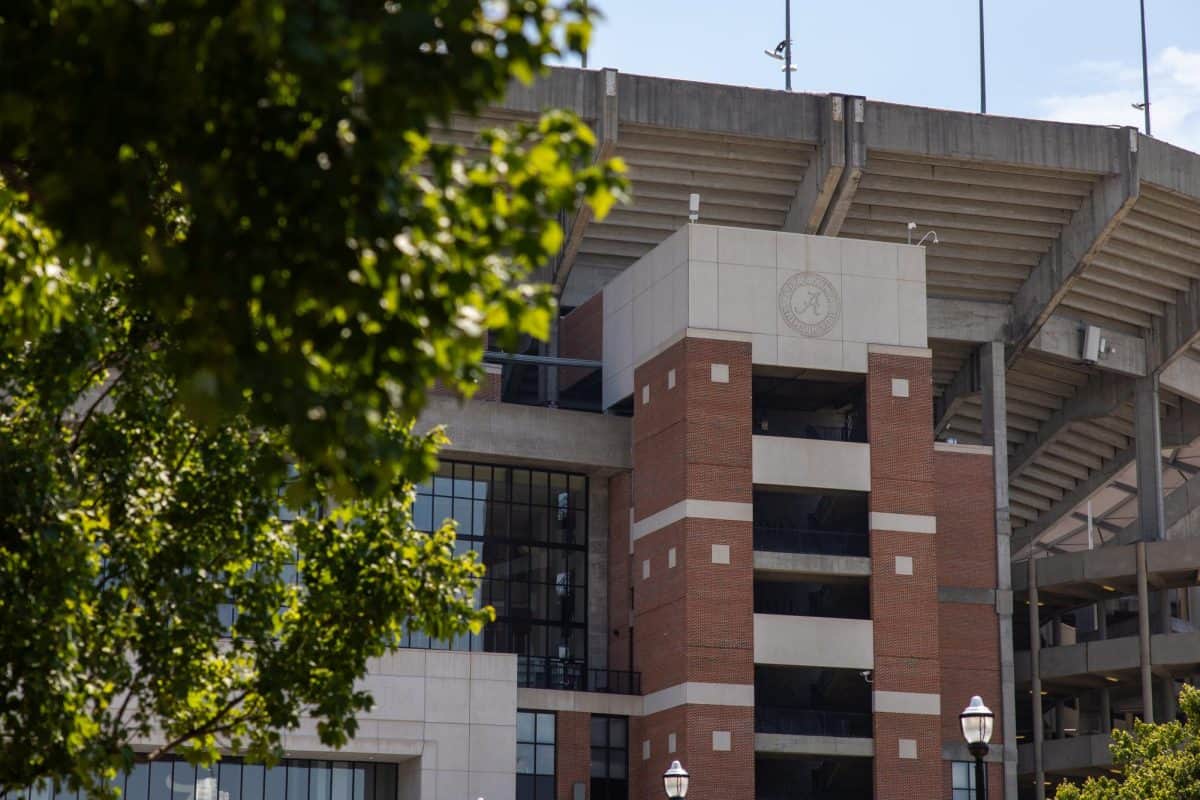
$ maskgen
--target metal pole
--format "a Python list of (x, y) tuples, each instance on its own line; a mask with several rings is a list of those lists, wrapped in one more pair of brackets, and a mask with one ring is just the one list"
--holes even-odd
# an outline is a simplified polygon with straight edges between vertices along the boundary
[(1148, 582), (1146, 556), (1146, 541), (1137, 541), (1135, 550), (1136, 556), (1138, 607), (1139, 653), (1141, 683), (1143, 707), (1142, 722), (1154, 723), (1153, 689), (1151, 661), (1151, 634), (1149, 616)]
[(785, 0), (785, 87), (787, 91), (792, 91), (792, 85), (791, 78), (792, 70), (792, 46), (790, 28), (790, 0)]
[(1147, 136), (1151, 135), (1150, 97), (1149, 90), (1145, 10), (1145, 0), (1140, 0), (1141, 36), (1143, 79), (1144, 98), (1143, 98), (1145, 121), (1145, 132)]
[(1028, 584), (1031, 672), (1031, 692), (1035, 780), (1035, 799), (1045, 800), (1045, 792), (1043, 758), (1043, 742), (1044, 738), (1040, 670), (1040, 619), (1036, 561), (1031, 555), (1028, 564)]
[(981, 113), (986, 113), (987, 109), (986, 104), (986, 78), (985, 55), (984, 14), (984, 0), (979, 0), (979, 43), (980, 65), (980, 107)]
[(976, 797), (980, 800), (987, 800), (987, 788), (986, 772), (984, 767), (983, 752), (978, 752), (975, 756), (975, 773)]

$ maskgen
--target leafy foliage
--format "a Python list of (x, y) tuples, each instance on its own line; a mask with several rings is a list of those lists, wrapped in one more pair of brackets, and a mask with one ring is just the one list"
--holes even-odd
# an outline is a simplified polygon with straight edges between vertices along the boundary
[(197, 761), (213, 761), (220, 744), (265, 760), (279, 756), (280, 732), (313, 715), (326, 745), (344, 744), (372, 699), (354, 683), (407, 625), (440, 637), (476, 629), (492, 616), (471, 601), (481, 566), (454, 553), (452, 523), (430, 536), (412, 530), (411, 489), (434, 468), (442, 433), (416, 434), (413, 424), (434, 381), (471, 393), (487, 337), (544, 336), (554, 307), (548, 288), (523, 282), (556, 254), (563, 237), (557, 219), (585, 201), (601, 216), (625, 191), (619, 161), (592, 163), (593, 134), (570, 114), (549, 111), (534, 125), (481, 134), (479, 158), (434, 141), (431, 131), (455, 112), (475, 112), (559, 51), (584, 46), (590, 21), (582, 1), (419, 0), (370, 4), (257, 0), (16, 0), (0, 10), (0, 400), (0, 739), (0, 787), (49, 778), (103, 793), (102, 779), (129, 765), (134, 740), (154, 740)]
[(1081, 786), (1064, 784), (1057, 791), (1056, 800), (1200, 800), (1200, 690), (1185, 684), (1179, 698), (1180, 708), (1186, 716), (1186, 722), (1174, 721), (1162, 724), (1147, 724), (1136, 720), (1133, 731), (1113, 730), (1111, 748), (1114, 765), (1121, 773), (1119, 778), (1110, 777), (1090, 778)]

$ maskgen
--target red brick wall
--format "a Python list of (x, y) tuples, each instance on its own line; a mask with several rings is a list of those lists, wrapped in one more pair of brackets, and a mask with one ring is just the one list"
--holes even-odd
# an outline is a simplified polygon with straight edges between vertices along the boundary
[[(937, 490), (939, 586), (994, 590), (997, 576), (992, 458), (986, 453), (935, 452)], [(974, 694), (980, 694), (997, 717), (992, 741), (995, 748), (1003, 741), (998, 617), (992, 604), (941, 603), (939, 610), (939, 636), (942, 659), (942, 687), (943, 696), (942, 741), (956, 743), (962, 741), (958, 715)], [(989, 798), (1001, 798), (1004, 787), (1000, 764), (990, 764), (989, 769)], [(950, 793), (950, 768), (945, 771), (945, 795)]]
[[(754, 800), (754, 755), (753, 708), (688, 704), (631, 721), (630, 747), (631, 759), (631, 800), (659, 800), (663, 797), (662, 774), (673, 760), (679, 760), (694, 778), (689, 787), (688, 800)], [(730, 731), (731, 751), (713, 751), (712, 738), (713, 731)], [(668, 737), (671, 732), (676, 734), (676, 751), (668, 753)], [(650, 759), (642, 760), (644, 740), (650, 741)]]
[[(603, 292), (595, 295), (559, 320), (558, 354), (564, 357), (598, 360), (602, 360), (603, 310)], [(583, 368), (562, 368), (559, 375), (559, 391), (565, 390), (589, 374), (591, 370)]]
[[(688, 518), (653, 532), (636, 541), (628, 572), (634, 586), (634, 657), (646, 694), (686, 682), (753, 684), (753, 563), (751, 523)], [(635, 520), (642, 520), (685, 499), (751, 502), (753, 494), (751, 467), (751, 364), (749, 343), (685, 338), (635, 370), (632, 489)], [(633, 798), (659, 798), (662, 773), (675, 758), (700, 777), (688, 796), (706, 800), (753, 799), (754, 761), (753, 708), (691, 705), (669, 709), (636, 721), (631, 732)], [(732, 750), (713, 751), (712, 731), (730, 731)], [(730, 564), (712, 563), (713, 544), (729, 545)], [(729, 365), (729, 383), (712, 382), (713, 363)], [(668, 734), (677, 735), (676, 753), (667, 753)], [(642, 761), (642, 742), (651, 741), (651, 759)], [(642, 404), (643, 386), (650, 386), (650, 403)], [(644, 561), (650, 562), (650, 579), (642, 579)], [(668, 390), (668, 373), (675, 374), (675, 387)], [(669, 567), (670, 550), (675, 549), (675, 567)]]
[[(875, 658), (873, 690), (940, 694), (941, 688), (938, 630), (938, 558), (936, 535), (871, 530), (872, 583), (871, 596)], [(872, 353), (868, 357), (867, 406), (871, 464), (871, 512), (933, 515), (937, 507), (933, 454), (931, 359), (918, 356)], [(875, 796), (880, 800), (924, 800), (941, 796), (945, 783), (941, 751), (941, 719), (932, 715), (874, 713), (875, 751)], [(899, 758), (899, 740), (911, 739), (917, 742), (917, 759)], [(913, 558), (913, 575), (896, 575), (896, 555)], [(894, 378), (908, 379), (908, 397), (893, 397)]]
[(556, 736), (555, 747), (556, 769), (556, 796), (561, 800), (573, 800), (573, 785), (578, 782), (586, 786), (585, 797), (590, 796), (590, 714), (583, 712), (558, 712), (556, 716)]

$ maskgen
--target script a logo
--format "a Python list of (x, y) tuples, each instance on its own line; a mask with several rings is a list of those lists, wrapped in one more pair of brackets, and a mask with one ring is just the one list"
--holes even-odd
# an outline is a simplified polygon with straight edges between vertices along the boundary
[(781, 287), (778, 294), (778, 305), (780, 313), (787, 325), (806, 337), (814, 338), (826, 335), (833, 329), (840, 317), (841, 309), (840, 296), (831, 282), (820, 274), (808, 272), (791, 275)]

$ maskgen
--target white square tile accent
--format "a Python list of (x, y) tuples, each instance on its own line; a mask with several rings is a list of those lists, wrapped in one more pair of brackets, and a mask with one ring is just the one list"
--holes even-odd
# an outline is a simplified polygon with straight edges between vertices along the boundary
[(726, 544), (713, 544), (711, 548), (711, 559), (713, 564), (730, 564), (730, 547)]
[(712, 746), (714, 751), (731, 751), (731, 731), (718, 731), (714, 730), (712, 734)]
[(667, 743), (667, 749), (668, 753), (676, 753), (677, 741), (676, 734), (672, 732), (668, 734)]
[(649, 740), (643, 740), (642, 745), (642, 756), (643, 760), (649, 760), (651, 751), (651, 746)]
[(711, 366), (711, 381), (715, 383), (729, 383), (729, 364), (712, 363)]
[(910, 395), (910, 384), (908, 379), (898, 378), (892, 378), (892, 397), (908, 398)]
[(672, 547), (668, 551), (668, 567), (672, 568), (676, 567), (677, 561), (677, 553), (676, 548)]
[(650, 387), (648, 383), (642, 387), (642, 402), (644, 406), (650, 402)]
[(917, 744), (916, 740), (910, 739), (899, 739), (898, 745), (898, 756), (902, 759), (918, 759)]
[(642, 563), (642, 577), (644, 581), (650, 577), (650, 559), (645, 559)]
[(667, 387), (669, 390), (675, 388), (676, 384), (676, 373), (675, 369), (669, 369), (667, 377)]
[(912, 557), (906, 556), (895, 556), (895, 574), (900, 575), (905, 575), (909, 576), (913, 575), (913, 561)]

